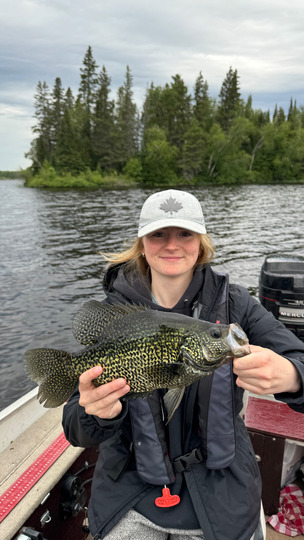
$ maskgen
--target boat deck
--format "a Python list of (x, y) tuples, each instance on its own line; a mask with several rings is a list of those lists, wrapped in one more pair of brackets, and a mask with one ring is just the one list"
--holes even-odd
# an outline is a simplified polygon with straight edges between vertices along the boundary
[[(28, 468), (50, 445), (62, 432), (61, 417), (62, 419), (62, 407), (48, 410), (44, 415), (34, 422), (32, 426), (19, 436), (4, 450), (0, 454), (0, 496), (4, 494), (24, 473)], [(8, 514), (0, 524), (0, 538), (8, 540), (14, 537), (32, 513), (34, 509), (38, 507), (46, 496), (58, 481), (65, 473), (78, 456), (83, 452), (83, 448), (75, 448), (69, 445), (62, 454), (49, 469), (35, 484), (34, 488), (30, 489), (12, 510)]]

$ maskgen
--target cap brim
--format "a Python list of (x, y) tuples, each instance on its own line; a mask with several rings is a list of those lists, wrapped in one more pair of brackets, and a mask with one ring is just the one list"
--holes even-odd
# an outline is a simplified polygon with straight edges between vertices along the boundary
[(149, 224), (145, 225), (139, 229), (138, 233), (138, 237), (140, 238), (157, 230), (168, 227), (177, 227), (201, 234), (206, 234), (206, 229), (204, 225), (200, 223), (197, 223), (193, 221), (184, 220), (180, 219), (168, 218), (169, 219), (158, 220)]

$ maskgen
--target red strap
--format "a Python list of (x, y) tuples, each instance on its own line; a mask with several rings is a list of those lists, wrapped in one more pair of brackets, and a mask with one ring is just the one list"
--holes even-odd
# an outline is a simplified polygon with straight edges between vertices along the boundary
[(69, 442), (66, 440), (63, 431), (49, 446), (20, 476), (0, 497), (0, 523), (20, 501), (65, 450), (69, 446)]

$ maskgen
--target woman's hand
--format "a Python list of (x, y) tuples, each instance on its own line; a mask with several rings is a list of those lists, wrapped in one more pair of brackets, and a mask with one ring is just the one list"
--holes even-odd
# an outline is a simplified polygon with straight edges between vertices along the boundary
[(102, 366), (96, 366), (83, 373), (79, 379), (79, 391), (80, 395), (79, 404), (84, 407), (87, 414), (97, 416), (103, 419), (112, 419), (119, 415), (122, 409), (120, 398), (129, 392), (130, 388), (127, 384), (125, 379), (120, 378), (104, 384), (96, 388), (92, 381), (102, 373)]
[(274, 352), (265, 348), (250, 345), (251, 354), (240, 358), (234, 358), (233, 364), (234, 368), (234, 373), (238, 376), (236, 382), (239, 387), (259, 395), (268, 394), (275, 394), (283, 392), (287, 392), (294, 393), (299, 391), (301, 387), (301, 380), (298, 371), (290, 361)]

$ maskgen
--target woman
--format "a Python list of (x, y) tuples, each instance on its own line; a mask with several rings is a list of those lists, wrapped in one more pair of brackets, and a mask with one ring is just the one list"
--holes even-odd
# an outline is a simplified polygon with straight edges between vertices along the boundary
[(239, 323), (249, 337), (251, 354), (222, 367), (209, 376), (187, 388), (183, 400), (168, 424), (162, 409), (163, 391), (156, 391), (148, 399), (123, 400), (130, 389), (126, 381), (120, 378), (96, 388), (91, 381), (103, 371), (99, 365), (81, 375), (78, 389), (65, 406), (63, 420), (66, 437), (74, 445), (87, 447), (100, 444), (100, 452), (94, 475), (89, 510), (89, 526), (95, 539), (161, 539), (204, 538), (208, 540), (259, 540), (264, 538), (260, 521), (261, 489), (259, 471), (247, 431), (240, 416), (243, 391), (248, 390), (260, 395), (272, 393), (297, 411), (304, 412), (303, 380), (304, 376), (304, 345), (241, 287), (229, 284), (227, 276), (214, 273), (209, 264), (213, 254), (213, 246), (206, 232), (203, 214), (199, 201), (192, 195), (182, 191), (168, 190), (151, 195), (142, 207), (137, 238), (129, 250), (107, 257), (110, 263), (104, 278), (105, 301), (111, 304), (136, 302), (161, 311), (172, 311), (212, 322)]

